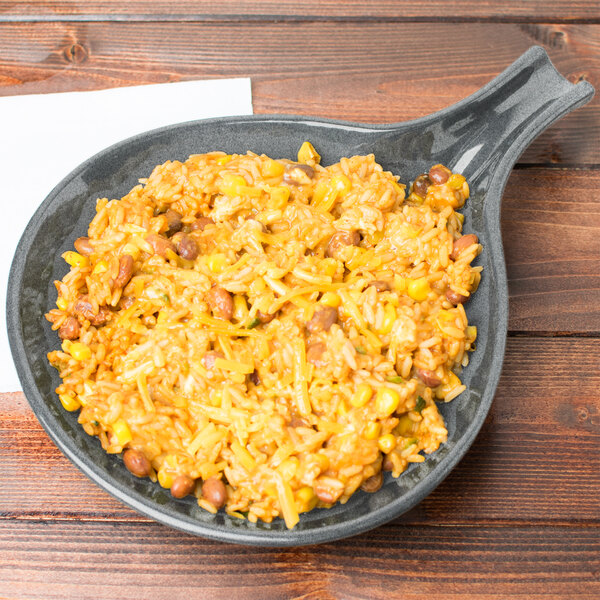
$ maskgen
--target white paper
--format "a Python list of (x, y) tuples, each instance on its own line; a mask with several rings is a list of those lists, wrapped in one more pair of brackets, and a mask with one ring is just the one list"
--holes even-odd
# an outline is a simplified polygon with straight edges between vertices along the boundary
[(138, 133), (174, 123), (212, 117), (252, 114), (252, 105), (250, 79), (245, 78), (147, 85), (98, 91), (0, 97), (0, 171), (2, 178), (1, 204), (5, 216), (0, 241), (0, 366), (0, 392), (19, 391), (21, 387), (14, 367), (7, 337), (5, 305), (8, 274), (16, 246), (25, 227), (39, 205), (58, 182), (84, 160), (110, 145)]

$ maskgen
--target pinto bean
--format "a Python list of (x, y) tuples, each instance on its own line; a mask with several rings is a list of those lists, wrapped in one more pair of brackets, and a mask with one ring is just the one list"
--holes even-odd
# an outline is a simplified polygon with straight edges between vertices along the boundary
[(131, 278), (133, 273), (134, 258), (130, 255), (126, 254), (121, 256), (119, 262), (119, 269), (118, 274), (113, 283), (113, 288), (121, 288), (125, 287)]
[(311, 166), (304, 164), (293, 163), (288, 165), (287, 164), (283, 177), (284, 182), (295, 185), (307, 185), (311, 183), (316, 171)]
[(289, 426), (293, 428), (300, 427), (307, 427), (309, 426), (307, 422), (301, 417), (297, 415), (293, 415), (289, 423)]
[(360, 487), (364, 491), (368, 493), (373, 493), (377, 491), (382, 487), (383, 481), (383, 474), (381, 471), (375, 475), (374, 475), (363, 481)]
[(209, 370), (214, 368), (216, 359), (219, 358), (225, 358), (222, 352), (218, 351), (209, 351), (202, 357), (201, 362), (204, 367)]
[(119, 309), (126, 309), (132, 306), (135, 301), (135, 298), (130, 296), (122, 296), (119, 302)]
[(390, 284), (385, 281), (378, 280), (374, 281), (371, 281), (368, 285), (367, 287), (375, 287), (376, 291), (380, 293), (382, 292), (389, 291), (391, 288)]
[(321, 342), (317, 342), (309, 345), (306, 351), (306, 360), (315, 366), (320, 367), (325, 366), (325, 361), (321, 359), (327, 348), (325, 344)]
[(468, 299), (468, 297), (463, 295), (456, 292), (449, 287), (446, 291), (445, 295), (449, 302), (456, 306), (456, 305), (465, 303)]
[(203, 482), (202, 487), (202, 495), (207, 500), (217, 509), (221, 508), (226, 503), (227, 497), (227, 490), (222, 480), (214, 477), (210, 477)]
[(326, 255), (329, 257), (334, 257), (340, 249), (346, 246), (357, 245), (360, 243), (360, 234), (356, 231), (337, 231), (331, 238), (327, 246)]
[(190, 224), (190, 231), (203, 231), (206, 226), (214, 224), (214, 221), (208, 217), (203, 216), (198, 218)]
[(265, 324), (271, 322), (275, 317), (277, 313), (271, 313), (273, 314), (265, 313), (261, 312), (263, 311), (257, 311), (256, 316), (256, 317), (260, 322), (261, 324)]
[(149, 475), (151, 471), (151, 463), (142, 451), (136, 449), (130, 448), (123, 453), (123, 460), (126, 467), (131, 473), (138, 477), (145, 477)]
[(478, 237), (474, 234), (466, 234), (454, 241), (452, 251), (449, 257), (453, 260), (457, 260), (460, 254), (467, 248), (474, 244), (478, 243)]
[(170, 490), (173, 497), (178, 499), (183, 498), (193, 492), (195, 485), (195, 480), (191, 477), (187, 475), (179, 475), (174, 479)]
[(104, 306), (100, 306), (98, 312), (94, 313), (93, 308), (88, 296), (84, 295), (79, 298), (75, 304), (73, 309), (76, 314), (81, 316), (89, 321), (92, 325), (97, 326), (103, 324), (110, 319), (112, 312)]
[(420, 197), (425, 198), (426, 196), (429, 185), (431, 185), (431, 181), (427, 174), (422, 174), (417, 177), (413, 183), (412, 191)]
[(340, 498), (343, 493), (344, 487), (343, 485), (332, 485), (335, 483), (342, 483), (327, 477), (321, 477), (316, 479), (313, 486), (315, 493), (319, 500), (327, 504), (333, 504)]
[(432, 166), (429, 171), (428, 175), (431, 182), (436, 185), (440, 185), (445, 183), (449, 178), (451, 174), (450, 170), (440, 164)]
[(231, 320), (233, 313), (233, 300), (231, 294), (226, 290), (218, 286), (214, 286), (208, 292), (206, 300), (212, 311), (215, 317), (227, 320)]
[(311, 333), (315, 333), (321, 331), (328, 331), (334, 323), (336, 323), (338, 319), (338, 312), (336, 308), (329, 306), (323, 306), (323, 307), (315, 311), (314, 315), (306, 325), (307, 330)]
[(386, 455), (385, 455), (383, 459), (383, 463), (382, 467), (384, 471), (393, 471), (394, 469), (394, 464), (390, 456), (390, 454)]
[(176, 244), (178, 254), (186, 260), (192, 261), (196, 259), (199, 253), (199, 249), (197, 244), (195, 240), (191, 237), (183, 233), (182, 233)]
[(166, 257), (167, 250), (171, 250), (176, 253), (176, 248), (174, 244), (169, 240), (161, 235), (155, 234), (148, 234), (145, 239), (152, 246), (154, 253), (160, 255), (158, 256)]
[(94, 251), (92, 246), (88, 237), (80, 237), (74, 241), (74, 246), (78, 253), (82, 255), (87, 256), (91, 255)]
[(249, 376), (250, 381), (251, 381), (254, 386), (259, 386), (261, 382), (260, 379), (258, 372), (255, 369)]
[(167, 230), (165, 235), (170, 236), (178, 232), (182, 229), (182, 216), (179, 212), (172, 209), (168, 209), (165, 213), (166, 218), (168, 226), (168, 230)]
[(416, 373), (418, 378), (429, 387), (435, 387), (439, 386), (442, 382), (435, 372), (430, 370), (424, 369), (417, 369)]
[(58, 330), (58, 334), (61, 339), (66, 339), (71, 340), (75, 339), (79, 337), (80, 327), (79, 323), (77, 319), (71, 316), (69, 316), (63, 323)]

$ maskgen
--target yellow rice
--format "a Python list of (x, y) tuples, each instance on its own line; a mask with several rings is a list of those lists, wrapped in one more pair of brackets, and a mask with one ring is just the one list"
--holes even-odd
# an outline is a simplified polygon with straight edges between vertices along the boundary
[[(465, 389), (458, 376), (475, 342), (476, 329), (468, 324), (464, 306), (448, 301), (446, 291), (467, 296), (477, 288), (480, 268), (470, 264), (481, 248), (476, 242), (452, 260), (453, 243), (461, 237), (462, 216), (456, 212), (468, 196), (468, 185), (459, 174), (428, 188), (425, 199), (413, 191), (405, 198), (405, 187), (376, 163), (373, 155), (342, 158), (339, 163), (323, 168), (311, 144), (303, 144), (297, 161), (312, 167), (312, 176), (304, 179), (294, 163), (253, 154), (235, 155), (213, 152), (159, 165), (121, 200), (100, 199), (88, 232), (92, 252), (85, 256), (72, 252), (64, 256), (72, 267), (57, 286), (57, 307), (45, 315), (57, 330), (70, 318), (77, 319), (80, 333), (47, 356), (64, 381), (56, 390), (67, 410), (80, 410), (78, 422), (112, 454), (131, 447), (142, 452), (151, 463), (150, 477), (167, 487), (182, 473), (198, 482), (193, 492), (204, 510), (217, 511), (202, 493), (202, 480), (215, 477), (226, 483), (226, 513), (254, 521), (283, 517), (288, 527), (294, 527), (301, 512), (345, 501), (363, 485), (369, 492), (378, 488), (383, 467), (395, 477), (446, 441), (447, 432), (434, 400), (452, 400)], [(150, 233), (166, 237), (168, 208), (181, 214), (183, 231), (195, 241), (200, 253), (191, 261), (172, 251), (161, 257), (147, 240)], [(214, 314), (206, 298), (213, 285), (230, 292), (234, 312), (228, 321)], [(311, 332), (306, 325), (326, 305), (337, 310), (336, 322), (326, 329)], [(114, 287), (122, 255), (132, 256), (134, 269), (124, 288)], [(98, 324), (74, 308), (85, 294), (93, 312), (108, 311), (106, 323)], [(358, 244), (332, 248), (329, 241), (336, 232), (359, 232)], [(215, 221), (203, 230), (190, 231), (191, 224), (202, 215)], [(429, 388), (418, 373), (433, 372), (440, 384)], [(213, 367), (204, 361), (208, 352), (219, 353)], [(269, 323), (258, 323), (260, 314), (276, 314)], [(380, 291), (372, 282), (386, 282)]]

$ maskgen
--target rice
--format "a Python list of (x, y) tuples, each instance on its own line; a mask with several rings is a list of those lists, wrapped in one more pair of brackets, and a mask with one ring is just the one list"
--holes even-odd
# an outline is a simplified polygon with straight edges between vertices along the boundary
[(397, 476), (447, 440), (447, 432), (435, 400), (451, 401), (466, 389), (458, 377), (477, 336), (461, 304), (477, 289), (481, 269), (470, 264), (482, 248), (474, 235), (461, 236), (463, 217), (457, 212), (470, 193), (463, 177), (438, 164), (414, 182), (407, 197), (397, 177), (383, 170), (372, 155), (345, 158), (325, 168), (311, 144), (304, 143), (295, 162), (253, 154), (235, 155), (213, 152), (159, 165), (121, 200), (100, 198), (86, 238), (75, 240), (76, 251), (63, 255), (71, 268), (57, 283), (57, 307), (45, 315), (62, 338), (62, 348), (47, 355), (63, 381), (56, 391), (66, 410), (79, 410), (79, 422), (89, 435), (97, 436), (107, 453), (122, 454), (126, 466), (134, 475), (151, 477), (178, 498), (193, 494), (202, 508), (213, 513), (222, 507), (230, 516), (267, 521), (280, 517), (292, 528), (302, 512), (347, 501), (356, 490), (377, 491), (385, 469)]

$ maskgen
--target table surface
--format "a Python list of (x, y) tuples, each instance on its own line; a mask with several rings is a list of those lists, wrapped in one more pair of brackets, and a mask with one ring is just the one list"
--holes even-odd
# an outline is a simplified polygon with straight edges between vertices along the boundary
[[(509, 336), (503, 372), (492, 409), (475, 443), (458, 467), (430, 496), (409, 513), (369, 533), (335, 543), (292, 549), (262, 549), (222, 544), (177, 532), (132, 512), (86, 479), (55, 447), (36, 420), (22, 394), (0, 394), (0, 598), (108, 599), (117, 598), (298, 598), (320, 600), (335, 598), (600, 598), (600, 102), (600, 97), (553, 126), (530, 146), (511, 175), (502, 204), (502, 223), (510, 290)], [(369, 122), (392, 122), (415, 118), (447, 106), (478, 89), (533, 44), (544, 45), (558, 69), (572, 81), (588, 79), (600, 90), (600, 4), (595, 0), (476, 1), (459, 0), (343, 2), (339, 0), (193, 1), (185, 3), (144, 0), (0, 2), (0, 95), (95, 89), (126, 85), (233, 76), (251, 76), (255, 113), (296, 113)]]

